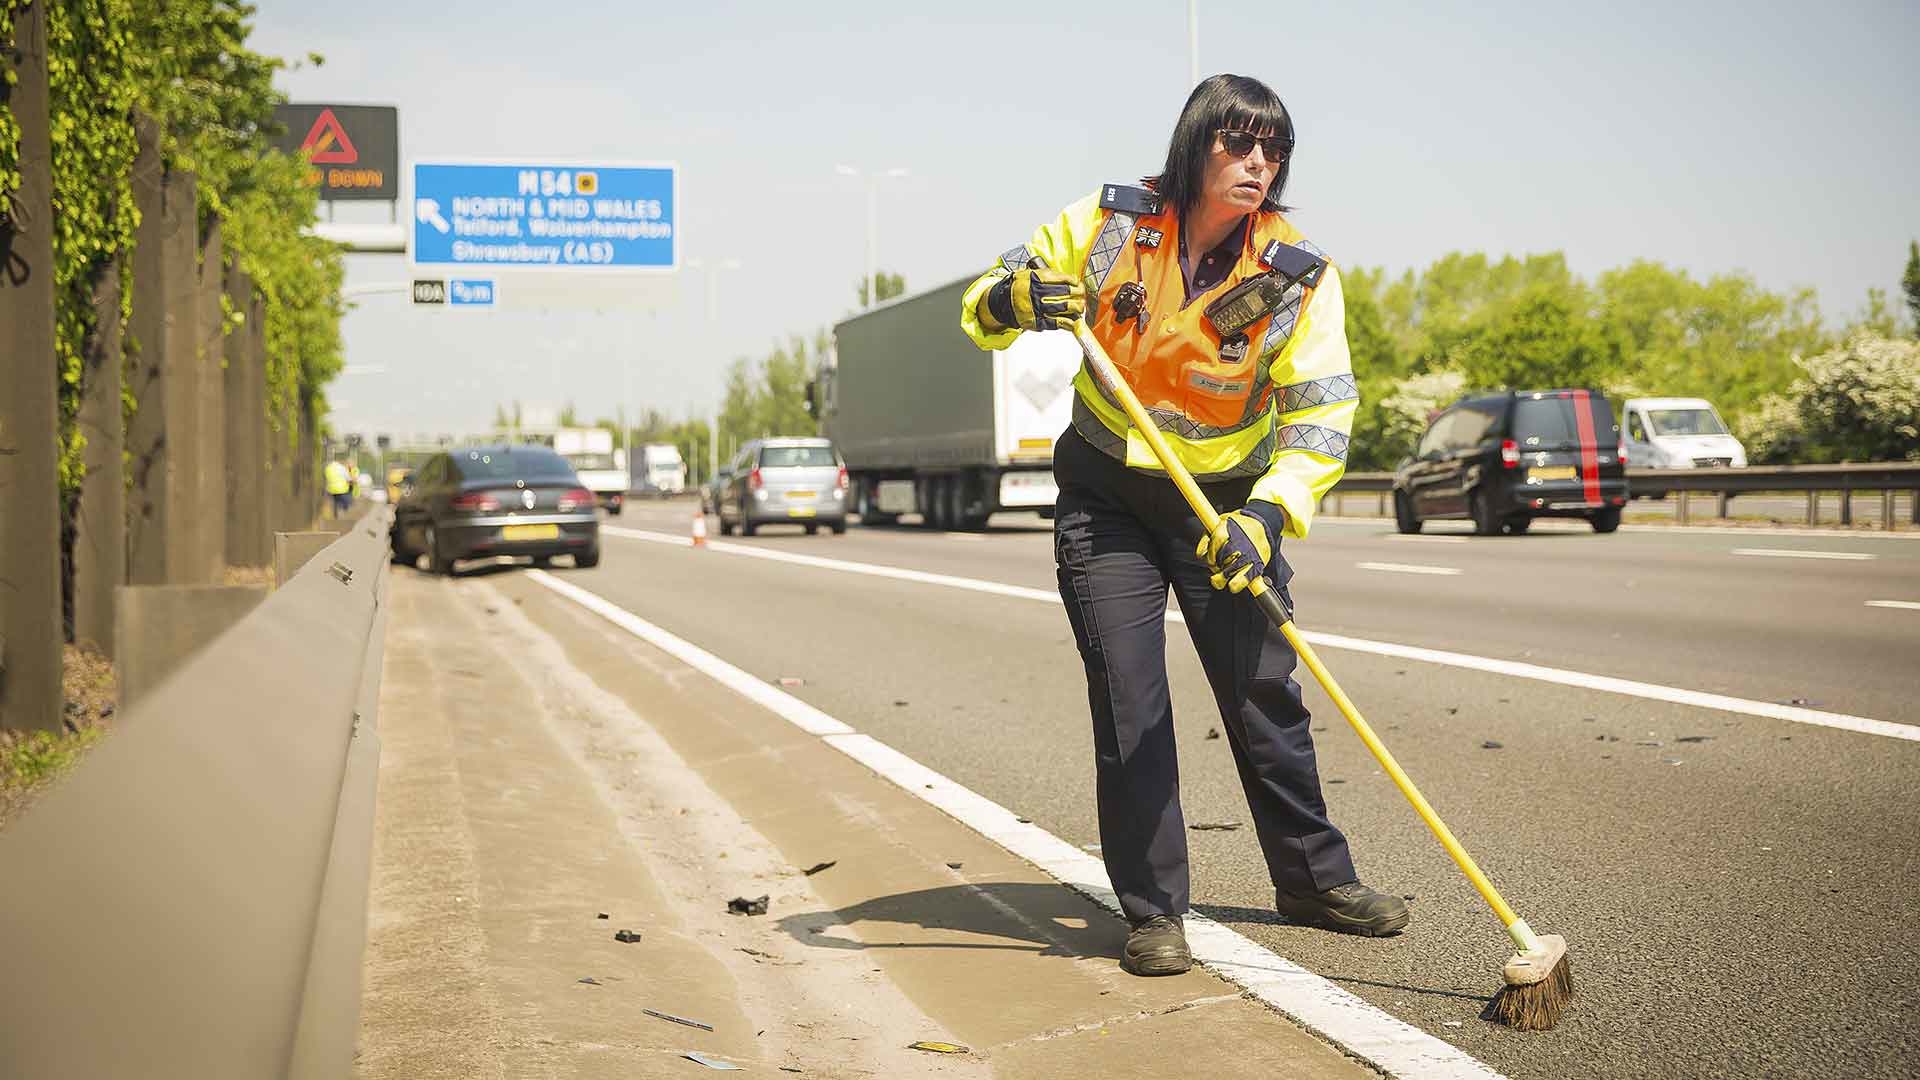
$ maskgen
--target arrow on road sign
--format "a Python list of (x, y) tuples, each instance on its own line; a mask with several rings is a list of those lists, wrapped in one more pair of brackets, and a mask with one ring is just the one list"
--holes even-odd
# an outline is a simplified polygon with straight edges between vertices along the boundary
[(350, 165), (358, 162), (359, 155), (351, 140), (331, 108), (322, 110), (301, 144), (301, 149), (311, 152), (310, 162), (317, 165)]
[(425, 198), (416, 199), (416, 219), (432, 226), (443, 235), (451, 232), (451, 226), (441, 214), (437, 200)]

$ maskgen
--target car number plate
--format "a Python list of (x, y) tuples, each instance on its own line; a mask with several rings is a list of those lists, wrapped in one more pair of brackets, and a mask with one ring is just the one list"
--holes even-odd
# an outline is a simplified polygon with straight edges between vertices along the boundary
[(812, 499), (816, 497), (816, 492), (809, 490), (795, 490), (786, 493), (786, 498), (790, 500)]
[(526, 525), (510, 525), (502, 527), (502, 539), (508, 541), (557, 539), (560, 535), (560, 527), (556, 524), (528, 524)]
[(1576, 469), (1572, 466), (1553, 466), (1551, 467), (1537, 467), (1529, 469), (1528, 474), (1529, 480), (1545, 481), (1552, 480), (1570, 480), (1576, 478)]
[(794, 507), (787, 510), (788, 516), (797, 518), (812, 517), (816, 515), (816, 510), (813, 508), (806, 508)]

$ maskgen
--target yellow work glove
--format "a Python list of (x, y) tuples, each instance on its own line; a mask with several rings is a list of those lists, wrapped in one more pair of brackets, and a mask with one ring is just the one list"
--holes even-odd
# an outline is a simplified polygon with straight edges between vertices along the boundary
[(1018, 328), (1028, 330), (1069, 329), (1086, 311), (1086, 297), (1082, 283), (1070, 275), (1044, 267), (1032, 268), (1022, 267), (1002, 278), (992, 286), (985, 297), (986, 315), (1000, 329)]
[(1214, 588), (1239, 593), (1245, 590), (1252, 580), (1262, 575), (1271, 561), (1274, 539), (1281, 534), (1285, 519), (1284, 512), (1277, 504), (1254, 500), (1241, 509), (1224, 515), (1215, 531), (1201, 541), (1195, 552), (1214, 570), (1210, 582)]

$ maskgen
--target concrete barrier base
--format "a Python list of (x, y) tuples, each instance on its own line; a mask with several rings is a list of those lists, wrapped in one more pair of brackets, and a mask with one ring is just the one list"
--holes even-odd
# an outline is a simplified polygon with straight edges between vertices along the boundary
[(274, 538), (274, 578), (276, 586), (285, 583), (319, 552), (337, 540), (341, 534), (340, 530), (327, 529), (318, 531), (286, 532), (276, 532)]
[(151, 586), (122, 586), (115, 589), (115, 635), (120, 649), (115, 665), (122, 713), (265, 600), (270, 591), (266, 585), (159, 585)]

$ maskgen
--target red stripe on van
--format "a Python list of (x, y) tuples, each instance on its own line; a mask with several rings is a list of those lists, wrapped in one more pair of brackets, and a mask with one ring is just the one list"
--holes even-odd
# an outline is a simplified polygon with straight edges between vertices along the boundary
[(1585, 499), (1589, 504), (1600, 505), (1601, 493), (1599, 483), (1598, 445), (1591, 410), (1588, 391), (1576, 389), (1573, 393), (1576, 409), (1576, 427), (1580, 442), (1581, 458), (1581, 473), (1584, 484)]

